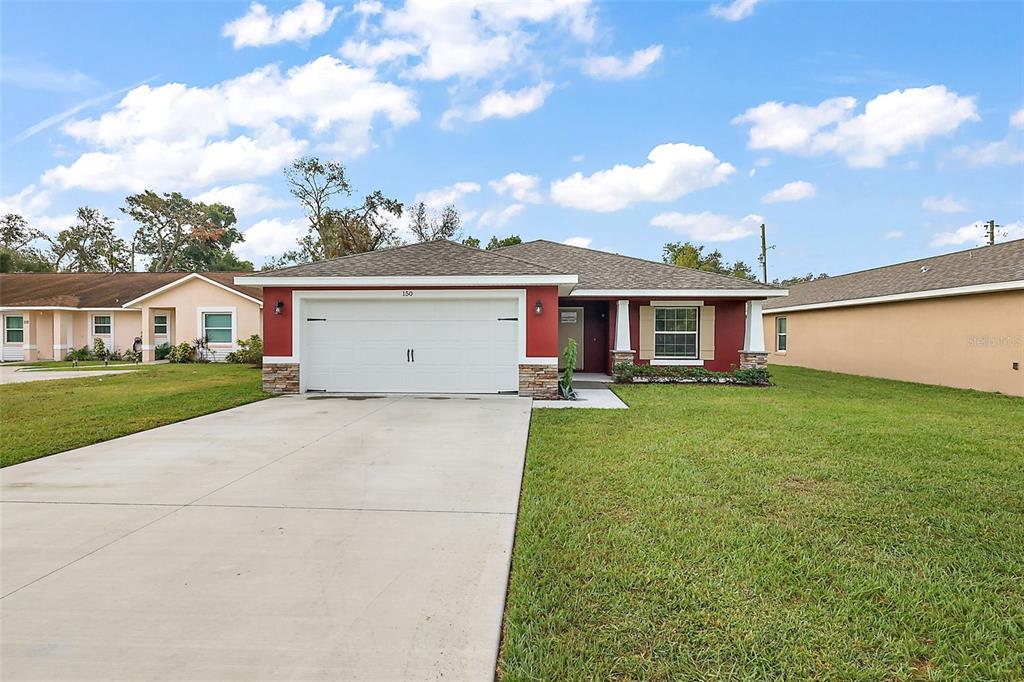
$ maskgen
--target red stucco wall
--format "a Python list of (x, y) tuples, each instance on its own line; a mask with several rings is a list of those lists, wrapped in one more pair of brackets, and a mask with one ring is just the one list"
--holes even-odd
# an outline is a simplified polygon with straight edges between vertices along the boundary
[[(526, 314), (527, 357), (553, 357), (557, 355), (557, 325), (558, 303), (557, 286), (527, 287)], [(292, 341), (292, 289), (264, 287), (264, 353), (269, 356), (289, 356), (293, 354)], [(284, 301), (284, 309), (282, 315), (275, 315), (274, 308), (278, 300)], [(543, 313), (538, 316), (534, 311), (537, 300), (542, 302)], [(413, 290), (429, 289), (432, 287), (402, 287)], [(352, 290), (339, 288), (316, 288), (316, 290)], [(304, 286), (303, 290), (313, 289)], [(451, 287), (439, 287), (446, 290)]]
[[(704, 362), (704, 368), (713, 371), (727, 371), (739, 364), (739, 354), (744, 342), (745, 330), (745, 300), (731, 300), (715, 301), (709, 300), (704, 303), (715, 307), (715, 358)], [(630, 327), (631, 347), (638, 352), (639, 346), (639, 307), (651, 304), (649, 299), (630, 299)], [(614, 301), (611, 305), (613, 313), (610, 317), (610, 333), (614, 339)], [(648, 360), (636, 359), (637, 364), (649, 364)]]

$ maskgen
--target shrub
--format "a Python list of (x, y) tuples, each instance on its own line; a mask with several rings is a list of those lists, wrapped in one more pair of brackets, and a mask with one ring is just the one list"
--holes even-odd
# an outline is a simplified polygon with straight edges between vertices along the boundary
[(92, 353), (95, 358), (100, 360), (107, 359), (108, 354), (103, 338), (95, 337), (93, 343)]
[(161, 344), (155, 348), (154, 352), (156, 360), (161, 360), (166, 359), (171, 351), (171, 346), (167, 342)]
[(616, 364), (613, 370), (616, 383), (710, 383), (758, 386), (772, 386), (770, 372), (764, 368), (739, 369), (735, 368), (727, 372), (718, 372), (707, 370), (703, 367), (638, 365), (629, 362)]
[(565, 368), (560, 385), (560, 392), (562, 396), (571, 399), (575, 397), (572, 388), (572, 380), (577, 357), (577, 345), (575, 339), (570, 338), (567, 343), (563, 353), (563, 357)]
[(133, 349), (129, 349), (122, 352), (121, 355), (121, 360), (125, 362), (133, 362), (131, 363), (141, 362), (142, 354), (141, 352), (136, 353)]
[(183, 342), (175, 346), (170, 348), (167, 357), (168, 361), (172, 363), (190, 363), (195, 361), (196, 353), (195, 348), (188, 342)]
[(83, 361), (95, 359), (91, 349), (87, 346), (84, 346), (78, 349), (71, 349), (66, 355), (64, 359), (67, 361)]
[(231, 363), (248, 364), (258, 366), (262, 366), (263, 351), (263, 344), (260, 335), (253, 335), (247, 340), (238, 339), (238, 350), (231, 352), (226, 356), (226, 360)]

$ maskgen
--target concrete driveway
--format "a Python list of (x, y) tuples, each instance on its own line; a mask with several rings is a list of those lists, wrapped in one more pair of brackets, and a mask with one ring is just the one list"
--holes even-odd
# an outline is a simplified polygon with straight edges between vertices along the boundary
[(493, 678), (529, 422), (530, 400), (512, 397), (462, 397), (392, 396), (364, 399), (313, 396), (273, 399), (11, 467), (0, 472), (2, 491), (0, 669), (4, 680), (388, 680), (411, 679), (488, 680)]

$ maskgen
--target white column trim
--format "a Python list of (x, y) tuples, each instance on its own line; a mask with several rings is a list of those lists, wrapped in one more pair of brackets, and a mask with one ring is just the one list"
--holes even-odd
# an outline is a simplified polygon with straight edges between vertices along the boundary
[(629, 301), (625, 299), (619, 299), (617, 303), (615, 342), (613, 352), (634, 352), (631, 346), (630, 331), (629, 306)]
[(762, 353), (766, 352), (765, 347), (763, 323), (763, 301), (759, 300), (749, 300), (746, 305), (746, 316), (744, 346), (743, 348), (744, 352), (758, 352)]

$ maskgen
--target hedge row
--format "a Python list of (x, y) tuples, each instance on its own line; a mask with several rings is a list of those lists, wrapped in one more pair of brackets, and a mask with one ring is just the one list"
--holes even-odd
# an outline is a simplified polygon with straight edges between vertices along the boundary
[(615, 365), (613, 369), (615, 383), (698, 383), (731, 384), (757, 386), (768, 386), (772, 385), (770, 372), (765, 368), (741, 369), (735, 368), (727, 372), (715, 372), (699, 367), (668, 365), (641, 365), (626, 362)]

